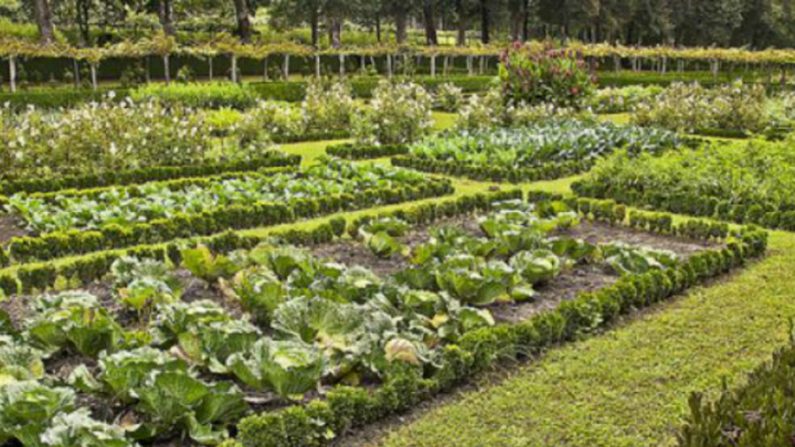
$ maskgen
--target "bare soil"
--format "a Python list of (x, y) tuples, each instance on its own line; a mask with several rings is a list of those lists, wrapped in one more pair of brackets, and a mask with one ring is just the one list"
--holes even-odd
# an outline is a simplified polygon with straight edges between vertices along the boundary
[(25, 230), (23, 222), (18, 218), (12, 215), (0, 212), (0, 244), (4, 244), (11, 240), (14, 237), (20, 237), (28, 235), (29, 232)]

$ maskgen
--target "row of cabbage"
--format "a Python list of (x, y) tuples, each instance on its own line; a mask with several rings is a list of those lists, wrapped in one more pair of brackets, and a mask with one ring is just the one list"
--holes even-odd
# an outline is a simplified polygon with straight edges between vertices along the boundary
[(125, 226), (183, 214), (196, 214), (215, 209), (262, 202), (285, 203), (293, 199), (316, 198), (333, 195), (350, 194), (367, 190), (396, 188), (402, 186), (418, 186), (426, 181), (422, 174), (402, 169), (388, 168), (370, 164), (358, 165), (348, 162), (330, 160), (299, 171), (245, 174), (228, 178), (221, 177), (165, 182), (156, 182), (139, 185), (111, 187), (87, 190), (74, 190), (51, 193), (16, 194), (8, 198), (7, 211), (23, 220), (28, 230), (37, 233), (74, 229), (96, 229), (109, 225)]
[(495, 324), (488, 306), (532, 299), (534, 288), (552, 280), (563, 270), (579, 263), (595, 263), (618, 274), (668, 268), (680, 261), (671, 253), (615, 244), (597, 246), (556, 234), (578, 224), (578, 217), (561, 206), (537, 211), (519, 202), (504, 202), (479, 220), (481, 230), (478, 235), (443, 226), (433, 230), (431, 239), (410, 251), (389, 252), (382, 249), (407, 226), (397, 219), (377, 219), (360, 226), (357, 234), (380, 256), (408, 256), (411, 266), (385, 279), (360, 266), (349, 267), (315, 258), (309, 251), (296, 247), (267, 243), (245, 252), (213, 254), (204, 245), (180, 251), (181, 268), (162, 261), (122, 258), (115, 262), (104, 285), (91, 290), (47, 294), (29, 299), (26, 310), (4, 316), (0, 346), (0, 440), (15, 440), (26, 446), (133, 445), (183, 437), (202, 444), (216, 444), (227, 436), (227, 429), (246, 413), (282, 407), (294, 401), (321, 396), (327, 387), (338, 383), (374, 385), (394, 367), (433, 370), (441, 357), (441, 347), (473, 329)]
[(523, 127), (495, 128), (488, 130), (465, 131), (429, 137), (411, 146), (410, 152), (413, 156), (436, 160), (487, 166), (497, 166), (505, 168), (524, 168), (559, 162), (591, 160), (604, 156), (619, 148), (627, 148), (630, 152), (657, 154), (682, 144), (682, 140), (674, 133), (666, 130), (650, 129), (633, 126), (620, 126), (609, 123), (586, 122), (569, 119), (540, 122)]

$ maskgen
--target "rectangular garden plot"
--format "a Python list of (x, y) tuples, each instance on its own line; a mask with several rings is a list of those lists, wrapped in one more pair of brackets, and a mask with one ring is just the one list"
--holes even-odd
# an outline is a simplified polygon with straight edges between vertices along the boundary
[(0, 261), (21, 263), (101, 250), (162, 242), (174, 239), (215, 233), (227, 230), (272, 225), (335, 212), (444, 195), (453, 191), (448, 181), (434, 179), (412, 171), (334, 161), (299, 171), (284, 168), (237, 175), (193, 178), (131, 186), (32, 194), (20, 194), (10, 197), (6, 206), (10, 213), (2, 217), (3, 239), (6, 250), (0, 253)]
[[(238, 240), (214, 247), (168, 245), (163, 259), (118, 258), (104, 277), (78, 290), (14, 296), (1, 303), (4, 336), (0, 340), (0, 371), (7, 385), (0, 389), (0, 434), (28, 445), (65, 431), (78, 432), (87, 439), (113, 440), (113, 445), (165, 445), (170, 442), (217, 444), (232, 433), (242, 445), (323, 445), (361, 425), (410, 409), (420, 400), (446, 390), (504, 358), (530, 353), (597, 329), (629, 310), (659, 301), (764, 254), (766, 233), (745, 228), (730, 234), (726, 225), (692, 221), (673, 226), (670, 215), (634, 214), (635, 229), (624, 228), (625, 208), (606, 201), (543, 201), (532, 205), (519, 200), (522, 192), (497, 192), (408, 207), (390, 215), (372, 216), (348, 224), (337, 218), (308, 231), (286, 231), (261, 244)], [(565, 277), (589, 277), (582, 287), (566, 283)], [(411, 261), (385, 261), (386, 255), (410, 257)], [(70, 278), (55, 282), (68, 290)], [(589, 270), (599, 270), (600, 284)], [(555, 288), (572, 291), (567, 297)]]
[(393, 157), (393, 164), (423, 171), (467, 177), (475, 180), (505, 182), (527, 182), (564, 177), (588, 170), (597, 159), (618, 149), (625, 148), (634, 153), (643, 152), (658, 153), (685, 143), (675, 133), (663, 130), (642, 128), (634, 126), (619, 126), (608, 123), (595, 124), (571, 120), (554, 120), (526, 127), (491, 130), (471, 133), (445, 134), (429, 138), (410, 147), (408, 155)]
[(573, 183), (572, 188), (580, 197), (607, 198), (631, 205), (743, 223), (752, 223), (771, 228), (795, 230), (795, 208), (793, 180), (795, 165), (790, 147), (786, 144), (757, 142), (749, 144), (715, 144), (695, 150), (672, 151), (658, 157), (645, 154), (635, 157), (620, 152), (599, 162), (595, 168), (580, 181)]

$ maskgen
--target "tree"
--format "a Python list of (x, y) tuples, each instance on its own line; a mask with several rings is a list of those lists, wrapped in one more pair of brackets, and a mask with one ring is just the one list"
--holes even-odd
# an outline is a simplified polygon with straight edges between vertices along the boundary
[(248, 7), (247, 0), (233, 0), (234, 4), (237, 27), (237, 34), (244, 43), (250, 42), (252, 34), (249, 8)]
[(41, 42), (45, 44), (51, 44), (54, 40), (54, 35), (51, 12), (48, 0), (34, 0), (34, 7), (37, 25), (39, 32)]
[(173, 14), (171, 0), (158, 0), (158, 15), (165, 34), (171, 36), (175, 35), (175, 30), (173, 22)]
[(423, 0), (423, 18), (427, 44), (434, 46), (438, 45), (438, 40), (435, 19), (435, 0)]

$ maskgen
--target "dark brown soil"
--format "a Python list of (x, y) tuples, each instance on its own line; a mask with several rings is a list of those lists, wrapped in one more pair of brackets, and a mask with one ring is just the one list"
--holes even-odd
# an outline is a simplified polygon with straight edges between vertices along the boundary
[(4, 244), (9, 241), (14, 237), (18, 237), (25, 236), (29, 234), (24, 228), (24, 224), (16, 217), (12, 215), (0, 212), (0, 244)]

